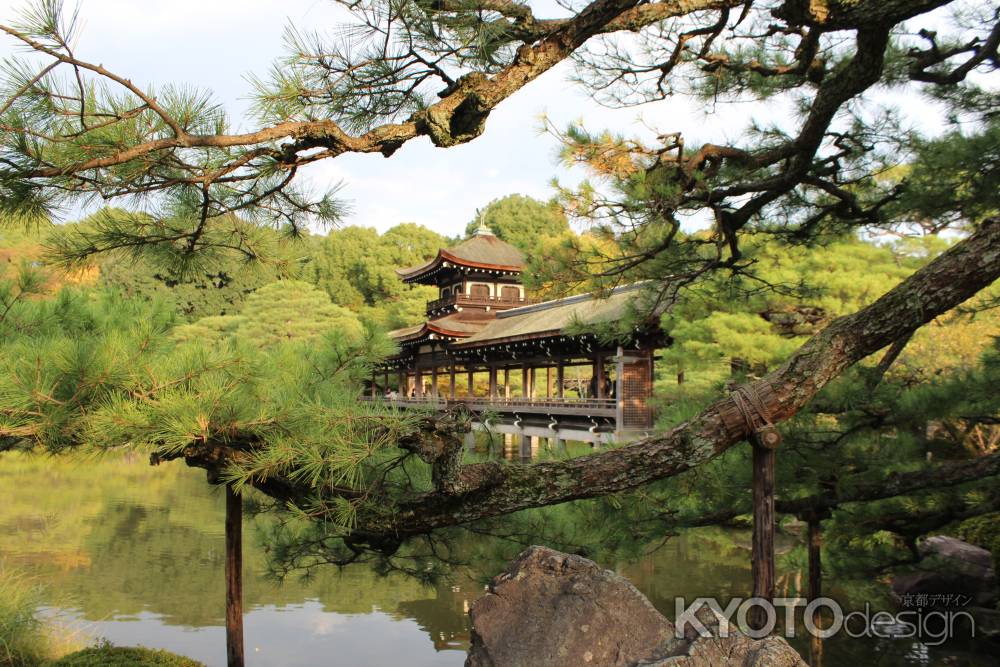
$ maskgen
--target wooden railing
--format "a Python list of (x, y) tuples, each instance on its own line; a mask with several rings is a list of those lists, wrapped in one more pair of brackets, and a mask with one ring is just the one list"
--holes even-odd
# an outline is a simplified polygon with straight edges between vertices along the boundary
[(579, 398), (567, 397), (561, 398), (491, 397), (458, 397), (454, 399), (447, 399), (443, 397), (379, 397), (363, 396), (364, 401), (382, 401), (389, 405), (400, 407), (426, 408), (442, 410), (464, 407), (475, 412), (490, 411), (494, 412), (577, 415), (584, 416), (615, 416), (616, 400), (612, 398)]
[(453, 305), (461, 306), (498, 307), (510, 308), (538, 303), (538, 299), (516, 297), (478, 296), (463, 294), (453, 294), (427, 303), (427, 313), (429, 314), (442, 308)]

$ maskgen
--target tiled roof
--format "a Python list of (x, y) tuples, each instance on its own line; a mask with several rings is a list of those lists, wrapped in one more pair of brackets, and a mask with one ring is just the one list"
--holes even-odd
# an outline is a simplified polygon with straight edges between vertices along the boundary
[(642, 296), (640, 290), (645, 283), (617, 287), (606, 298), (599, 298), (589, 294), (574, 296), (513, 309), (497, 313), (497, 317), (477, 333), (452, 344), (455, 348), (466, 348), (514, 339), (547, 335), (559, 335), (571, 327), (599, 324), (619, 320), (627, 314), (631, 303)]
[(476, 333), (488, 325), (486, 321), (470, 321), (462, 318), (461, 314), (457, 313), (425, 322), (419, 325), (404, 328), (389, 332), (389, 337), (397, 341), (418, 339), (430, 333), (436, 333), (457, 338), (465, 338)]
[(475, 268), (498, 269), (509, 271), (521, 271), (526, 261), (521, 251), (490, 233), (481, 230), (468, 239), (451, 248), (439, 250), (437, 256), (425, 264), (405, 269), (397, 269), (397, 273), (404, 281), (416, 279), (441, 265), (446, 261)]

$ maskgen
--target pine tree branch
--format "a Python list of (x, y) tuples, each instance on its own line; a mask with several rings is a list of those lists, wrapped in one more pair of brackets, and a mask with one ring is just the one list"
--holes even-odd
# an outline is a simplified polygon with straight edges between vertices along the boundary
[[(390, 512), (382, 505), (373, 513), (359, 512), (353, 540), (391, 547), (405, 537), (527, 509), (616, 493), (681, 474), (715, 458), (745, 439), (749, 433), (728, 429), (721, 414), (732, 399), (723, 399), (706, 408), (698, 416), (676, 427), (624, 447), (566, 461), (519, 465), (493, 461), (455, 467), (439, 490), (396, 501)], [(770, 390), (778, 400), (772, 417), (776, 424), (795, 415), (827, 384), (851, 366), (967, 300), (1000, 277), (1000, 218), (984, 224), (975, 234), (957, 244), (864, 309), (838, 319), (808, 341), (781, 367), (749, 385), (758, 393)], [(953, 466), (940, 473), (940, 479), (960, 483), (964, 473), (974, 478), (1000, 464), (999, 456)], [(883, 484), (883, 488), (856, 493), (902, 493), (915, 490), (924, 473), (912, 473)], [(303, 499), (309, 492), (290, 483), (281, 491)], [(189, 463), (201, 465), (196, 447), (188, 451)], [(792, 512), (799, 507), (792, 502), (785, 507)], [(843, 500), (831, 498), (832, 507)]]

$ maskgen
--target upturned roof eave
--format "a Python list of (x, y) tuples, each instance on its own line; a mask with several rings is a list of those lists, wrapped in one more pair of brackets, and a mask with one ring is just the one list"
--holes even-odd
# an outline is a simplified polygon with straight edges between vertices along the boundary
[(520, 266), (477, 262), (465, 259), (444, 250), (439, 250), (435, 258), (421, 266), (405, 269), (396, 269), (397, 274), (403, 282), (414, 282), (427, 275), (431, 272), (441, 267), (444, 262), (449, 262), (456, 265), (476, 269), (520, 273), (524, 267)]

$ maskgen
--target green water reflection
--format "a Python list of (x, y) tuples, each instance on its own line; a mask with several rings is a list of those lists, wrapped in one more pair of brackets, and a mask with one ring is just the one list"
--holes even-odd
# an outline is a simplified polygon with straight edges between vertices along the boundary
[[(106, 637), (116, 643), (166, 648), (215, 665), (224, 665), (223, 497), (205, 483), (203, 474), (178, 463), (151, 468), (142, 460), (104, 458), (84, 461), (8, 455), (0, 458), (0, 562), (26, 570), (43, 580), (49, 589), (48, 612), (66, 621), (87, 637)], [(245, 547), (246, 645), (251, 665), (409, 665), (442, 667), (463, 664), (468, 641), (467, 606), (482, 593), (482, 578), (495, 573), (496, 565), (483, 566), (484, 572), (460, 572), (448, 583), (429, 588), (402, 576), (380, 577), (361, 567), (340, 573), (331, 567), (307, 582), (291, 580), (280, 585), (263, 578), (264, 554), (252, 538)], [(749, 587), (748, 535), (734, 531), (706, 530), (673, 539), (639, 562), (619, 564), (618, 568), (668, 616), (673, 616), (675, 596), (743, 596)], [(857, 664), (859, 656), (878, 656), (880, 665), (936, 664), (937, 657), (918, 645), (891, 643), (875, 645), (830, 641), (827, 665)], [(793, 595), (801, 573), (786, 576), (782, 585)], [(947, 664), (994, 664), (970, 658), (971, 662), (951, 662)]]

